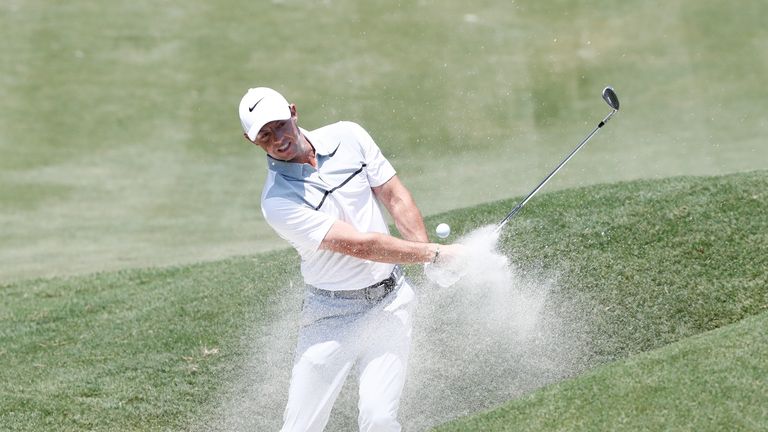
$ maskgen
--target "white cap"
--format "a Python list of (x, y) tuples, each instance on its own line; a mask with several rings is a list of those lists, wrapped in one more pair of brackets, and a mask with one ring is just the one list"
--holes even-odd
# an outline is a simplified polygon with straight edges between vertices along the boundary
[(264, 87), (250, 88), (240, 101), (239, 110), (239, 114), (243, 129), (249, 138), (254, 141), (261, 128), (267, 123), (277, 120), (286, 120), (290, 118), (291, 114), (288, 101), (281, 94), (272, 89)]

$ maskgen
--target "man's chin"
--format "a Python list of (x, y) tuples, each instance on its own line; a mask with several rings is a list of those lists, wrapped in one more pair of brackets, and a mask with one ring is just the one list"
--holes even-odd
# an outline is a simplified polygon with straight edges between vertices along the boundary
[(295, 158), (296, 155), (289, 151), (284, 151), (286, 152), (273, 152), (273, 153), (269, 155), (274, 159), (286, 162), (290, 162), (291, 160)]

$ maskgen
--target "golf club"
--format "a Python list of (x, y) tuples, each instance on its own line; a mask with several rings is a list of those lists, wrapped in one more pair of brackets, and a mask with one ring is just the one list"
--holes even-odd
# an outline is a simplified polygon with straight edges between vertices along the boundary
[(612, 110), (589, 134), (566, 158), (561, 161), (559, 165), (534, 189), (518, 204), (506, 216), (497, 226), (496, 231), (499, 232), (507, 223), (512, 217), (516, 215), (529, 200), (561, 169), (598, 131), (598, 130), (604, 126), (619, 109), (620, 104), (617, 96), (612, 87), (605, 87), (602, 92), (602, 97)]

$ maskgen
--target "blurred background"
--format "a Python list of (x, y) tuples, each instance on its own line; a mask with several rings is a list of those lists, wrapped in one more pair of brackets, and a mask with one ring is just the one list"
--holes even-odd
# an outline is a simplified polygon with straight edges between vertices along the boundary
[(244, 140), (235, 108), (248, 87), (272, 86), (298, 106), (300, 124), (310, 130), (341, 119), (358, 122), (371, 133), (427, 215), (527, 193), (610, 111), (599, 96), (603, 86), (613, 85), (622, 101), (622, 112), (547, 186), (547, 190), (641, 178), (728, 173), (766, 168), (768, 37), (768, 1), (552, 1), (540, 2), (490, 1), (242, 1), (135, 1), (131, 2), (3, 0), (0, 8), (0, 281), (199, 261), (288, 247), (264, 223), (258, 204), (266, 168), (264, 152)]

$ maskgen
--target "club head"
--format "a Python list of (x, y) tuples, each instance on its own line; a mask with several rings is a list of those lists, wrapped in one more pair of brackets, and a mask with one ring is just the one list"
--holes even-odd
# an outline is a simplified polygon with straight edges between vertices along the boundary
[(619, 100), (613, 88), (609, 86), (610, 87), (605, 87), (602, 93), (602, 97), (606, 102), (610, 106), (615, 110), (619, 110), (620, 105)]

